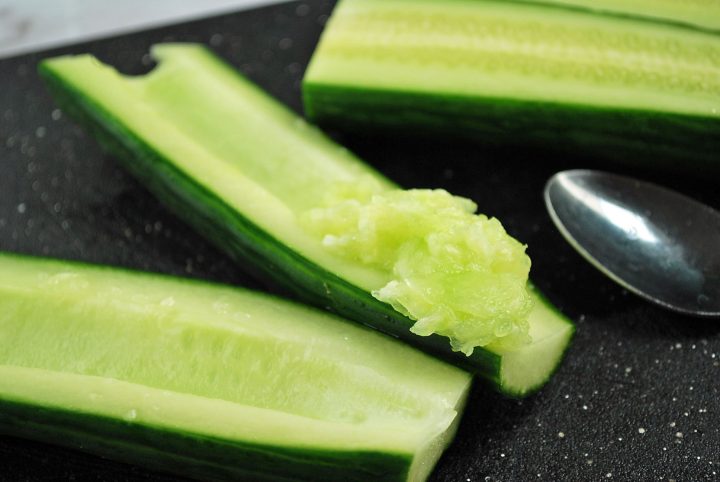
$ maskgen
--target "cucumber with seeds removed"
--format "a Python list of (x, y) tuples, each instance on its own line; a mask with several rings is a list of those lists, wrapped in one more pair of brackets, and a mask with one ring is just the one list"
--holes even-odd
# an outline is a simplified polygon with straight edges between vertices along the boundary
[[(546, 382), (560, 362), (574, 327), (536, 291), (526, 288), (529, 263), (522, 245), (508, 236), (497, 221), (472, 214), (475, 204), (442, 191), (402, 190), (268, 96), (200, 45), (164, 44), (152, 49), (159, 65), (146, 76), (126, 77), (88, 55), (62, 57), (44, 61), (39, 69), (57, 100), (69, 113), (89, 127), (99, 140), (166, 205), (242, 264), (285, 287), (304, 300), (380, 330), (481, 375), (509, 395), (525, 396)], [(465, 267), (477, 265), (480, 271), (468, 272)]]
[(249, 291), (197, 281), (0, 253), (0, 432), (58, 444), (202, 480), (424, 481), (454, 434), (470, 382), (469, 374), (390, 338), (315, 309)]
[(584, 160), (591, 158), (687, 170), (691, 167), (720, 172), (720, 5), (712, 0), (613, 1), (555, 0), (522, 2), (458, 0), (341, 0), (332, 15), (303, 80), (304, 107), (311, 121), (355, 131), (359, 129), (430, 133), (468, 138), (483, 143), (548, 149)]

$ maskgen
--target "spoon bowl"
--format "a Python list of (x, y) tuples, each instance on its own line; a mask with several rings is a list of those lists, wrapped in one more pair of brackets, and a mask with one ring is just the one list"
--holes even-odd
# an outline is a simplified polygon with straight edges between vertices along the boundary
[(572, 170), (557, 173), (547, 181), (544, 193), (546, 206), (553, 221), (566, 240), (585, 258), (602, 272), (630, 291), (665, 308), (685, 314), (704, 317), (720, 317), (720, 212), (681, 194), (656, 185), (617, 175), (591, 170)]

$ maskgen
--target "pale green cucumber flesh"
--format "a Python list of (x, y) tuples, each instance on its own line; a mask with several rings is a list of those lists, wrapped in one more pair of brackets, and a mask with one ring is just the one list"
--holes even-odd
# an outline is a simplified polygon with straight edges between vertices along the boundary
[(620, 159), (638, 157), (655, 161), (692, 160), (716, 166), (715, 154), (720, 146), (717, 133), (720, 128), (720, 35), (646, 19), (627, 18), (535, 2), (462, 1), (442, 2), (431, 0), (343, 0), (335, 9), (305, 76), (303, 91), (307, 114), (317, 122), (364, 128), (419, 128), (491, 142), (591, 148), (596, 156)]
[[(232, 256), (287, 287), (312, 304), (329, 307), (348, 318), (374, 327), (476, 372), (510, 395), (524, 395), (540, 387), (552, 373), (572, 333), (572, 325), (558, 313), (548, 317), (535, 317), (533, 332), (539, 333), (531, 345), (539, 349), (502, 354), (491, 347), (476, 349), (471, 357), (450, 351), (447, 339), (438, 336), (420, 337), (408, 331), (413, 322), (370, 295), (370, 291), (386, 283), (388, 274), (330, 255), (313, 236), (299, 226), (297, 218), (332, 182), (370, 181), (387, 190), (394, 185), (273, 101), (201, 47), (185, 45), (162, 45), (153, 50), (161, 64), (147, 76), (127, 78), (87, 56), (54, 58), (41, 64), (41, 71), (58, 101), (93, 131), (96, 136), (168, 206)], [(505, 366), (503, 359), (512, 355), (527, 360), (527, 365), (541, 366), (540, 359), (555, 361), (543, 373), (526, 376)], [(556, 344), (545, 343), (546, 334), (561, 340)], [(303, 189), (290, 189), (294, 176)], [(545, 301), (538, 301), (538, 309), (543, 309)], [(231, 133), (221, 126), (232, 126)]]
[(63, 262), (0, 254), (0, 431), (84, 448), (139, 463), (144, 452), (161, 454), (164, 461), (178, 460), (179, 467), (169, 463), (163, 470), (178, 471), (193, 465), (206, 476), (230, 478), (244, 474), (270, 479), (333, 480), (367, 480), (368, 476), (391, 480), (424, 480), (451, 437), (469, 385), (469, 374), (388, 338), (316, 310), (256, 293), (192, 281)]

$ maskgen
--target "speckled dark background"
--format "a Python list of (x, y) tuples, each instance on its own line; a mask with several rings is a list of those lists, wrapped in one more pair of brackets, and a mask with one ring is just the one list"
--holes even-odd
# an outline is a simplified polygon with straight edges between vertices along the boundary
[[(369, 162), (407, 187), (441, 187), (476, 200), (484, 213), (500, 217), (510, 232), (530, 245), (535, 283), (577, 323), (577, 336), (561, 369), (544, 390), (525, 401), (507, 400), (476, 385), (457, 438), (441, 460), (432, 481), (462, 481), (720, 480), (720, 435), (719, 428), (720, 322), (696, 320), (668, 313), (643, 302), (605, 279), (573, 252), (552, 226), (541, 201), (542, 184), (556, 169), (590, 166), (583, 157), (558, 159), (546, 153), (517, 149), (491, 150), (461, 142), (345, 137), (339, 139)], [(0, 61), (0, 249), (204, 278), (259, 288), (245, 273), (165, 210), (53, 104), (35, 73), (37, 60), (47, 55), (88, 51), (132, 74), (149, 70), (147, 51), (150, 44), (164, 40), (205, 42), (278, 98), (299, 111), (300, 78), (334, 2), (310, 1), (277, 6), (69, 47), (51, 52)], [(174, 480), (174, 478), (72, 451), (9, 437), (0, 437), (0, 481), (78, 480)], [(623, 166), (610, 167), (668, 185), (720, 209), (716, 180), (700, 177), (684, 165), (690, 176), (654, 172), (651, 166), (631, 171)]]

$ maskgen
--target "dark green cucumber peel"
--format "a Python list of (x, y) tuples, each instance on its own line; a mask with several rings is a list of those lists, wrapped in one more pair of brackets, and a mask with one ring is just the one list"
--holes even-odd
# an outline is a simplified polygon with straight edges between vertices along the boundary
[(111, 418), (3, 400), (0, 393), (0, 429), (5, 433), (80, 450), (116, 460), (135, 464), (139, 461), (148, 468), (206, 480), (296, 481), (301, 480), (314, 481), (319, 480), (364, 482), (368, 480), (394, 481), (405, 480), (411, 460), (402, 454), (340, 451), (323, 451), (227, 441), (191, 433), (178, 433), (162, 427), (145, 426)]
[[(464, 5), (468, 19), (432, 10), (442, 3), (429, 1), (403, 3), (402, 0), (392, 0), (376, 8), (373, 3), (342, 0), (333, 15), (343, 20), (334, 25), (332, 17), (303, 80), (304, 109), (313, 122), (354, 130), (397, 132), (412, 130), (500, 145), (542, 147), (613, 161), (671, 165), (690, 160), (701, 169), (720, 171), (716, 153), (720, 151), (720, 93), (698, 79), (716, 79), (701, 69), (717, 69), (718, 36), (689, 23), (693, 8), (664, 5), (669, 10), (678, 9), (683, 25), (673, 25), (664, 13), (638, 12), (636, 4), (614, 5), (614, 1), (596, 3), (581, 1), (511, 1), (502, 3), (511, 15), (507, 20), (511, 32), (493, 31), (493, 26), (481, 22), (476, 26), (471, 18), (480, 19), (485, 5), (500, 5), (498, 2), (477, 2), (477, 12), (471, 2), (457, 2), (447, 6)], [(548, 39), (549, 61), (558, 62), (555, 67), (542, 65), (541, 47), (527, 50), (527, 45), (541, 40), (533, 39), (533, 28), (558, 15), (560, 27), (573, 26), (571, 19), (584, 26), (587, 19), (602, 19), (602, 22), (588, 23), (587, 32), (593, 33), (592, 28), (616, 41), (626, 35), (627, 42), (639, 41), (645, 52), (619, 51), (617, 65), (598, 66), (599, 74), (586, 62), (577, 64), (581, 73), (577, 79), (567, 76), (572, 67), (555, 49), (563, 47), (562, 35), (579, 35), (581, 27)], [(464, 22), (455, 32), (437, 33), (437, 40), (424, 40), (423, 46), (439, 50), (431, 55), (421, 49), (418, 52), (404, 35), (435, 39), (432, 31), (421, 32), (418, 17), (427, 8), (425, 19)], [(505, 75), (518, 75), (518, 65), (527, 69), (525, 84), (514, 77), (510, 93), (487, 92), (483, 87), (468, 88), (468, 69), (474, 69), (478, 80), (495, 79), (502, 84)], [(445, 79), (443, 88), (427, 82), (393, 77), (404, 63), (412, 64), (413, 79), (431, 79), (444, 66), (449, 79), (457, 66), (465, 73), (451, 82)], [(586, 97), (565, 97), (561, 92), (542, 97), (530, 85), (579, 86), (571, 82), (586, 82)], [(669, 62), (667, 52), (679, 45), (697, 56), (684, 63), (680, 53), (670, 60), (665, 71), (641, 70), (644, 62)], [(483, 44), (486, 27), (489, 39), (507, 40), (512, 46), (501, 53), (514, 65), (503, 71), (503, 59), (482, 49), (491, 47)], [(633, 104), (632, 96), (643, 91), (637, 87), (650, 81), (657, 102), (640, 101), (641, 107)], [(617, 89), (619, 85), (617, 78), (630, 75), (627, 81), (632, 88), (622, 95), (615, 91), (592, 91), (593, 83)], [(693, 108), (677, 110), (677, 93), (695, 89)], [(720, 10), (711, 9), (702, 20), (720, 26)], [(634, 61), (640, 73), (636, 78), (621, 69)], [(353, 22), (367, 22), (370, 30), (364, 38)], [(342, 60), (342, 72), (354, 72), (354, 77), (342, 73), (337, 79), (333, 69)], [(374, 37), (376, 27), (386, 33), (381, 41)], [(707, 96), (705, 107), (698, 107), (699, 96)], [(468, 33), (459, 28), (479, 28), (480, 32)], [(403, 5), (410, 5), (412, 13), (403, 13)], [(392, 65), (394, 74), (385, 72), (384, 66)], [(669, 35), (668, 44), (664, 48), (662, 35)], [(582, 44), (575, 45), (582, 58)], [(475, 43), (484, 46), (473, 52)]]
[[(517, 146), (520, 138), (525, 146), (578, 154), (578, 145), (583, 147), (582, 158), (606, 159), (626, 163), (648, 163), (669, 168), (689, 159), (703, 172), (707, 170), (720, 172), (717, 154), (720, 150), (720, 119), (659, 112), (528, 101), (437, 93), (431, 94), (385, 89), (342, 86), (306, 81), (303, 85), (303, 95), (306, 115), (318, 124), (336, 127), (349, 132), (363, 130), (384, 134), (402, 132), (412, 125), (414, 134), (420, 132), (439, 137), (481, 140), (488, 145)], [(629, 138), (627, 132), (635, 133)]]
[(522, 4), (536, 4), (575, 11), (585, 12), (619, 18), (645, 21), (657, 23), (666, 23), (672, 26), (713, 33), (720, 33), (720, 7), (717, 2), (710, 0), (703, 2), (698, 2), (693, 7), (692, 2), (676, 1), (666, 1), (658, 8), (658, 2), (629, 0), (622, 2), (618, 1), (566, 0), (507, 0)]
[[(51, 61), (40, 65), (40, 72), (58, 101), (70, 114), (90, 129), (106, 148), (117, 156), (132, 173), (148, 186), (150, 190), (172, 210), (240, 263), (249, 265), (264, 278), (268, 278), (316, 306), (327, 307), (339, 314), (382, 331), (476, 373), (510, 396), (524, 396), (540, 388), (550, 376), (543, 376), (531, 383), (508, 387), (503, 378), (503, 355), (478, 347), (470, 357), (450, 351), (447, 339), (439, 336), (421, 337), (412, 334), (408, 329), (413, 322), (367, 292), (319, 266), (278, 240), (197, 181), (179, 170), (171, 159), (166, 158), (142, 139), (142, 134), (119, 122), (112, 114), (67, 82), (54, 71)], [(538, 301), (550, 315), (562, 321), (565, 335), (569, 340), (572, 330), (571, 324), (544, 301)], [(562, 354), (558, 354), (558, 359), (553, 361), (552, 370), (556, 367)]]

